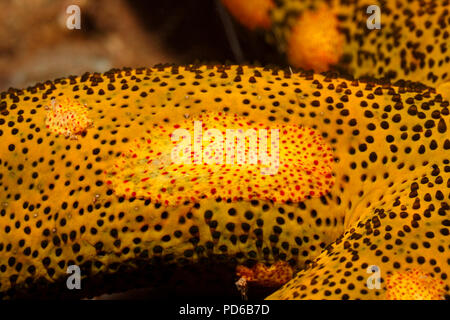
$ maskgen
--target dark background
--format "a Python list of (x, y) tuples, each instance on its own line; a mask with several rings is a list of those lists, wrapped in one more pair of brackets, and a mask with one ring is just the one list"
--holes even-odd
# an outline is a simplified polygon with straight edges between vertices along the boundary
[[(234, 21), (221, 5), (220, 0), (32, 0), (12, 1), (8, 0), (0, 0), (0, 92), (11, 87), (22, 88), (39, 82), (69, 75), (78, 75), (87, 71), (96, 72), (103, 72), (112, 68), (152, 66), (159, 63), (169, 63), (186, 64), (195, 62), (280, 64), (281, 60), (276, 51), (265, 43), (263, 34), (256, 32), (250, 33)], [(79, 5), (81, 12), (81, 30), (68, 30), (65, 22), (69, 16), (66, 12), (66, 8), (73, 4)], [(239, 44), (240, 54), (230, 46), (230, 33)]]

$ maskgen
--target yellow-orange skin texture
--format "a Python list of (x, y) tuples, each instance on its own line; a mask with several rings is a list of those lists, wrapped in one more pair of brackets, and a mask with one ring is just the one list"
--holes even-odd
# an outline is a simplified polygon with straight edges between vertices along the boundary
[(434, 279), (419, 269), (414, 269), (403, 272), (399, 272), (387, 277), (387, 293), (386, 298), (390, 300), (443, 300), (445, 295), (444, 282), (441, 280)]
[(72, 101), (66, 98), (61, 101), (52, 100), (49, 106), (46, 106), (47, 111), (46, 120), (46, 128), (55, 133), (73, 139), (77, 139), (78, 135), (85, 133), (87, 129), (93, 126), (92, 121), (87, 116), (88, 109), (86, 106), (82, 105), (76, 101)]
[(344, 37), (338, 30), (338, 20), (335, 14), (328, 6), (324, 5), (316, 10), (311, 10), (305, 11), (292, 28), (291, 33), (287, 45), (287, 56), (290, 64), (297, 67), (300, 67), (306, 70), (313, 70), (317, 72), (323, 72), (329, 70), (331, 66), (338, 63), (343, 53)]
[[(180, 123), (161, 126), (147, 130), (143, 137), (135, 140), (118, 161), (107, 172), (107, 182), (119, 197), (147, 199), (170, 206), (180, 205), (186, 201), (198, 201), (202, 199), (222, 197), (234, 200), (242, 199), (250, 201), (254, 199), (274, 201), (275, 203), (300, 202), (311, 196), (322, 196), (327, 194), (335, 182), (332, 174), (333, 154), (330, 147), (324, 143), (322, 138), (315, 130), (293, 125), (274, 125), (270, 126), (260, 123), (248, 122), (245, 118), (223, 113), (209, 113), (193, 117)], [(176, 130), (185, 130), (182, 137), (173, 138)], [(262, 139), (261, 130), (265, 130), (266, 138)], [(261, 152), (267, 150), (267, 160)], [(196, 123), (200, 127), (195, 130)], [(273, 129), (279, 133), (272, 133)], [(275, 137), (278, 142), (274, 144)]]
[[(0, 94), (0, 177), (0, 292), (3, 299), (26, 295), (45, 296), (51, 286), (58, 295), (72, 293), (66, 288), (67, 266), (75, 264), (81, 267), (83, 288), (79, 294), (101, 293), (115, 279), (130, 281), (138, 270), (151, 270), (156, 264), (175, 274), (184, 265), (208, 264), (218, 260), (222, 263), (251, 268), (250, 262), (270, 265), (284, 261), (297, 272), (290, 281), (271, 295), (270, 299), (387, 299), (387, 277), (415, 269), (428, 276), (449, 297), (449, 214), (448, 210), (450, 177), (449, 148), (449, 101), (433, 89), (415, 84), (393, 86), (361, 81), (348, 81), (332, 75), (244, 66), (158, 66), (153, 68), (113, 70), (104, 74), (86, 74), (42, 83), (24, 90), (11, 90)], [(273, 126), (300, 126), (314, 130), (331, 149), (334, 159), (332, 169), (334, 184), (325, 195), (316, 194), (295, 202), (278, 202), (262, 199), (230, 199), (211, 197), (173, 205), (135, 198), (121, 197), (107, 182), (107, 173), (134, 144), (134, 140), (147, 137), (147, 131), (160, 127), (170, 128), (189, 119), (196, 119), (210, 112), (245, 118), (249, 122)], [(65, 97), (78, 106), (87, 106), (86, 118), (94, 125), (72, 139), (47, 128), (46, 121), (52, 99), (63, 101)], [(367, 268), (372, 265), (379, 266), (382, 280), (380, 289), (367, 289)], [(237, 176), (232, 185), (245, 186)]]
[[(278, 0), (275, 6), (270, 8), (270, 28), (267, 32), (267, 39), (284, 54), (288, 63), (292, 66), (307, 69), (313, 69), (317, 72), (332, 70), (342, 71), (356, 78), (367, 77), (386, 78), (392, 81), (405, 80), (417, 81), (436, 88), (445, 84), (447, 89), (450, 81), (450, 61), (449, 48), (450, 24), (448, 10), (450, 4), (448, 0), (439, 1), (401, 0), (394, 1), (368, 0), (347, 1), (337, 0)], [(253, 10), (246, 10), (237, 5), (230, 11), (236, 16), (251, 15), (247, 20), (251, 21), (257, 17), (259, 10), (267, 10), (264, 5), (256, 5)], [(369, 29), (367, 24), (373, 24), (375, 11), (367, 12), (368, 6), (377, 5), (380, 9), (381, 29)], [(440, 90), (448, 97), (450, 90)], [(248, 1), (239, 1), (240, 4)]]

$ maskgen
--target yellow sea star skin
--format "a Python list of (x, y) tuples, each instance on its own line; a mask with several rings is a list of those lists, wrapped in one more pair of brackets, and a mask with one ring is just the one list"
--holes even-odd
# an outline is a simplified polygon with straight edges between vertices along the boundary
[[(401, 0), (392, 1), (376, 0), (358, 0), (354, 1), (338, 0), (278, 0), (270, 11), (270, 29), (266, 32), (268, 41), (276, 46), (292, 66), (313, 69), (317, 72), (327, 71), (331, 68), (349, 74), (358, 79), (365, 76), (389, 79), (393, 82), (407, 79), (435, 87), (450, 81), (450, 60), (449, 49), (450, 25), (448, 8), (450, 4), (448, 0), (437, 1)], [(380, 8), (380, 29), (369, 29), (367, 25), (372, 23), (374, 11), (367, 12), (368, 7), (376, 5)], [(235, 4), (229, 11), (237, 17), (245, 13), (256, 15)]]
[[(161, 263), (168, 269), (215, 259), (238, 266), (253, 262), (268, 264), (284, 261), (300, 272), (270, 298), (386, 299), (386, 275), (415, 268), (443, 283), (445, 295), (449, 295), (448, 212), (450, 167), (448, 153), (449, 102), (432, 89), (414, 83), (400, 87), (360, 81), (348, 81), (331, 75), (243, 66), (159, 66), (149, 69), (126, 69), (50, 81), (25, 90), (11, 90), (0, 94), (0, 138), (5, 147), (0, 150), (0, 289), (3, 299), (29, 294), (42, 295), (51, 284), (57, 292), (69, 294), (65, 284), (67, 265), (80, 265), (85, 280), (95, 281), (97, 293), (116, 272), (131, 276), (141, 266), (148, 268)], [(172, 206), (144, 199), (125, 198), (115, 194), (105, 174), (132, 145), (135, 139), (146, 138), (148, 129), (182, 123), (187, 119), (196, 119), (209, 111), (242, 118), (269, 126), (293, 125), (315, 130), (332, 149), (334, 184), (325, 196), (313, 195), (300, 202), (275, 202), (261, 199), (247, 200), (241, 199), (207, 198)], [(88, 107), (87, 117), (96, 125), (75, 140), (68, 139), (46, 128), (47, 107), (53, 99), (64, 97)], [(366, 287), (367, 267), (377, 265), (381, 271), (381, 289), (370, 290)]]

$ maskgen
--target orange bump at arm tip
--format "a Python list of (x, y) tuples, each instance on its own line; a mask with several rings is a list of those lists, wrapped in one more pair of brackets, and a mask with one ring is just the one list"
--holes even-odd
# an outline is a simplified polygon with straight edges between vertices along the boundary
[(263, 29), (269, 29), (271, 25), (271, 21), (269, 12), (274, 6), (273, 0), (222, 0), (223, 4), (240, 23), (249, 29), (253, 30), (258, 28)]
[(328, 71), (330, 66), (338, 63), (343, 53), (344, 40), (343, 36), (338, 29), (338, 19), (328, 6), (322, 6), (314, 11), (310, 10), (303, 13), (293, 27), (288, 41), (287, 54), (289, 62), (296, 67), (300, 67), (306, 70), (313, 70), (317, 72)]
[(446, 292), (443, 281), (434, 278), (419, 269), (412, 269), (404, 272), (398, 272), (388, 275), (386, 286), (387, 290), (386, 295), (386, 299), (391, 300), (443, 300)]
[(268, 267), (262, 263), (257, 263), (252, 267), (250, 268), (240, 265), (236, 267), (236, 275), (242, 279), (246, 282), (252, 285), (264, 287), (279, 287), (291, 280), (293, 276), (294, 272), (293, 268), (285, 261), (279, 261)]
[(296, 125), (280, 124), (270, 126), (260, 123), (249, 123), (247, 119), (235, 115), (209, 113), (185, 120), (181, 123), (161, 126), (148, 130), (145, 137), (135, 140), (110, 169), (105, 172), (107, 184), (111, 185), (116, 194), (128, 198), (150, 199), (151, 201), (168, 205), (178, 205), (188, 201), (196, 201), (201, 199), (218, 197), (235, 200), (242, 199), (262, 199), (282, 203), (290, 201), (299, 202), (309, 197), (319, 197), (328, 193), (334, 183), (332, 168), (334, 158), (332, 150), (315, 130)]
[(88, 117), (88, 108), (77, 101), (70, 100), (69, 98), (58, 100), (52, 99), (50, 106), (46, 106), (46, 110), (47, 112), (45, 122), (48, 129), (56, 134), (65, 136), (66, 138), (75, 139), (80, 135), (86, 132), (88, 128), (93, 127), (93, 122)]

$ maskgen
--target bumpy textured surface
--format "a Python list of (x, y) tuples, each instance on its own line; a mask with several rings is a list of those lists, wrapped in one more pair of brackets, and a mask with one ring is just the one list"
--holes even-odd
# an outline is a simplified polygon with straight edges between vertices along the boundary
[(87, 116), (88, 108), (75, 101), (74, 102), (67, 98), (60, 102), (55, 99), (51, 101), (50, 105), (46, 107), (47, 111), (46, 120), (46, 128), (55, 133), (63, 135), (72, 139), (77, 139), (77, 136), (86, 132), (92, 125), (92, 121)]
[(387, 277), (387, 286), (388, 290), (386, 298), (390, 300), (438, 300), (445, 296), (444, 282), (441, 280), (434, 279), (420, 270), (412, 269), (411, 270), (394, 274)]
[[(186, 264), (208, 263), (218, 257), (225, 264), (253, 266), (255, 262), (272, 264), (283, 260), (299, 271), (292, 280), (269, 298), (329, 298), (334, 299), (385, 298), (389, 289), (386, 285), (386, 276), (416, 268), (442, 286), (432, 292), (449, 292), (449, 218), (448, 209), (450, 177), (448, 125), (449, 121), (449, 102), (433, 90), (413, 83), (400, 83), (396, 86), (340, 79), (334, 76), (237, 66), (159, 66), (151, 69), (126, 69), (49, 81), (24, 90), (11, 90), (0, 95), (0, 137), (3, 147), (0, 151), (0, 288), (2, 297), (13, 297), (33, 289), (35, 294), (42, 295), (50, 284), (62, 293), (67, 291), (65, 284), (67, 266), (74, 263), (81, 267), (84, 279), (99, 279), (96, 288), (100, 292), (108, 282), (100, 280), (106, 275), (118, 273), (131, 277), (136, 269), (162, 263), (168, 272)], [(183, 123), (187, 117), (195, 118), (212, 111), (239, 117), (269, 126), (298, 125), (315, 130), (332, 149), (335, 160), (333, 166), (334, 185), (326, 195), (311, 195), (300, 202), (277, 203), (273, 201), (215, 198), (188, 201), (176, 206), (166, 205), (146, 199), (128, 198), (116, 194), (107, 181), (106, 173), (137, 140), (147, 137), (146, 130)], [(87, 117), (94, 124), (73, 141), (46, 128), (47, 107), (53, 99), (67, 98), (88, 108)], [(377, 264), (381, 271), (381, 288), (371, 290), (366, 287), (367, 267)]]
[[(284, 54), (291, 65), (308, 69), (312, 68), (319, 72), (332, 67), (358, 78), (365, 76), (394, 80), (405, 79), (421, 82), (427, 85), (436, 87), (450, 80), (450, 14), (449, 10), (450, 4), (449, 0), (398, 0), (394, 1), (378, 0), (277, 0), (270, 13), (271, 21), (271, 29), (268, 33), (268, 39)], [(381, 29), (369, 29), (366, 23), (372, 24), (374, 11), (367, 13), (367, 7), (377, 5), (380, 9)], [(231, 12), (242, 12), (241, 8), (235, 6)], [(335, 48), (334, 55), (330, 55), (330, 48)], [(337, 20), (338, 35), (336, 33), (335, 20)]]
[(311, 129), (293, 125), (274, 125), (270, 126), (246, 121), (243, 117), (221, 113), (216, 113), (194, 116), (189, 120), (148, 130), (143, 137), (135, 141), (107, 173), (107, 182), (116, 194), (128, 198), (148, 199), (154, 202), (169, 205), (178, 205), (186, 201), (197, 201), (201, 199), (218, 197), (236, 200), (241, 199), (250, 200), (255, 199), (270, 200), (276, 203), (300, 202), (309, 196), (322, 196), (328, 193), (334, 182), (331, 172), (333, 160), (331, 148), (323, 143), (321, 136)]
[(249, 283), (261, 286), (270, 287), (279, 287), (287, 282), (292, 279), (293, 273), (293, 269), (289, 264), (284, 261), (278, 261), (269, 267), (261, 263), (256, 264), (250, 268), (243, 266), (238, 266), (236, 269), (236, 274), (243, 279)]
[(301, 67), (306, 70), (313, 70), (317, 72), (329, 71), (330, 66), (338, 63), (343, 53), (344, 36), (338, 31), (338, 19), (334, 12), (326, 5), (320, 5), (314, 10), (305, 10), (290, 30), (290, 35), (287, 41), (287, 55), (291, 64), (298, 67)]

